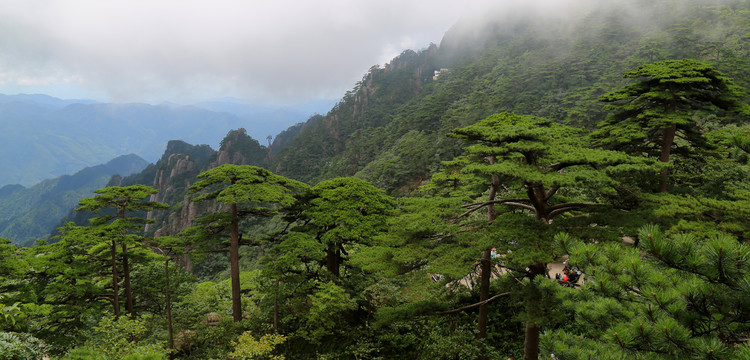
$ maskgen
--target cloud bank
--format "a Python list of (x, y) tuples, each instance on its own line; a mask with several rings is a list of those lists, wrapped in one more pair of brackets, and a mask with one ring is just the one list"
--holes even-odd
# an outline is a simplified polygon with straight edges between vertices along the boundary
[(141, 1), (5, 1), (0, 7), (0, 93), (12, 89), (86, 89), (93, 94), (100, 94), (114, 101), (151, 101), (200, 99), (211, 96), (237, 96), (253, 100), (291, 102), (314, 98), (336, 98), (349, 88), (374, 64), (382, 64), (407, 48), (416, 50), (427, 47), (430, 42), (439, 43), (443, 34), (461, 15), (465, 4), (449, 0), (383, 1), (322, 0), (310, 1), (279, 0), (275, 1)]

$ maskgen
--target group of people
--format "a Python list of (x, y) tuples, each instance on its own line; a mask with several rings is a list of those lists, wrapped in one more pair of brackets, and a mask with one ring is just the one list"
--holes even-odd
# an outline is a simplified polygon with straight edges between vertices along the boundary
[(555, 278), (564, 286), (574, 286), (579, 280), (581, 275), (581, 271), (573, 267), (566, 262), (563, 263), (564, 265), (562, 272), (562, 274), (556, 272)]

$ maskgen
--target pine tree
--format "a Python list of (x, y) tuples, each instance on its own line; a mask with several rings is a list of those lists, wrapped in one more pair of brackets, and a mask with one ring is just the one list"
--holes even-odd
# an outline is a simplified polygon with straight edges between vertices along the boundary
[[(468, 216), (481, 209), (487, 208), (487, 221), (491, 223), (501, 219), (500, 227), (515, 227), (520, 225), (516, 216), (499, 217), (501, 211), (495, 207), (501, 205), (507, 210), (516, 209), (531, 214), (540, 224), (551, 224), (553, 220), (566, 214), (601, 205), (597, 200), (604, 194), (613, 192), (612, 187), (618, 183), (614, 175), (620, 172), (648, 169), (649, 161), (644, 158), (626, 155), (622, 152), (590, 148), (582, 131), (538, 117), (501, 113), (489, 117), (473, 125), (451, 131), (448, 135), (465, 140), (468, 144), (465, 155), (446, 164), (461, 173), (470, 174), (483, 180), (487, 190), (487, 198), (463, 206), (467, 209), (463, 216)], [(533, 282), (538, 276), (547, 276), (546, 263), (552, 261), (551, 238), (533, 238), (539, 231), (530, 231), (513, 240), (523, 245), (513, 247), (513, 259), (507, 260), (515, 265), (510, 268)], [(530, 295), (527, 318), (525, 353), (525, 359), (538, 359), (539, 320), (532, 299)], [(481, 285), (484, 289), (489, 286), (489, 248), (485, 248), (481, 260), (483, 267)], [(481, 337), (487, 320), (486, 302), (480, 309), (479, 330)], [(490, 293), (482, 291), (480, 301), (487, 301)], [(540, 294), (541, 290), (530, 292)], [(440, 179), (447, 185), (445, 178)]]
[[(42, 243), (27, 250), (24, 255), (28, 271), (24, 276), (27, 286), (24, 291), (30, 315), (36, 320), (36, 334), (52, 345), (66, 347), (85, 330), (90, 317), (96, 317), (105, 311), (106, 306), (114, 306), (116, 299), (115, 294), (108, 289), (107, 277), (111, 277), (111, 272), (109, 268), (112, 264), (108, 251), (110, 245), (101, 237), (105, 233), (102, 227), (76, 226), (72, 223), (68, 223), (59, 229), (58, 241), (50, 244)], [(111, 234), (115, 237), (119, 234)]]
[(338, 178), (321, 182), (300, 197), (296, 204), (290, 208), (289, 220), (295, 220), (299, 223), (291, 231), (306, 233), (326, 247), (326, 267), (333, 276), (338, 277), (348, 246), (355, 244), (371, 244), (372, 238), (385, 229), (386, 217), (394, 204), (394, 200), (383, 192), (364, 180), (351, 178)]
[(94, 191), (97, 196), (80, 200), (77, 211), (90, 211), (96, 213), (109, 209), (115, 214), (106, 214), (91, 220), (93, 226), (104, 227), (109, 235), (111, 258), (115, 312), (116, 318), (120, 313), (118, 295), (118, 275), (116, 262), (117, 244), (121, 246), (122, 256), (121, 254), (126, 300), (126, 306), (129, 313), (134, 316), (132, 292), (130, 278), (130, 268), (129, 253), (130, 247), (135, 246), (143, 239), (139, 236), (127, 233), (139, 229), (150, 220), (137, 216), (140, 213), (168, 207), (166, 203), (144, 200), (159, 191), (149, 186), (141, 185), (132, 185), (130, 186), (114, 186)]
[(239, 248), (243, 235), (240, 230), (240, 220), (249, 216), (264, 217), (273, 215), (276, 211), (276, 205), (290, 205), (294, 200), (293, 193), (304, 189), (307, 185), (272, 173), (257, 166), (225, 164), (197, 175), (199, 180), (190, 187), (190, 192), (199, 193), (192, 201), (213, 200), (224, 206), (220, 211), (205, 216), (199, 221), (205, 233), (214, 236), (228, 236), (230, 240), (229, 248), (230, 262), (230, 272), (232, 292), (232, 310), (234, 322), (242, 320), (241, 296), (240, 291)]
[[(600, 100), (608, 103), (605, 109), (614, 112), (599, 124), (600, 129), (594, 135), (600, 139), (600, 144), (610, 148), (620, 149), (633, 154), (646, 154), (656, 157), (663, 163), (668, 163), (672, 152), (677, 148), (684, 148), (689, 152), (689, 147), (703, 149), (710, 147), (703, 134), (697, 125), (696, 120), (702, 111), (729, 110), (738, 110), (743, 107), (739, 100), (743, 93), (729, 78), (709, 65), (693, 59), (663, 61), (639, 66), (622, 76), (639, 80), (602, 96)], [(669, 172), (665, 167), (661, 173), (659, 192), (666, 192)], [(685, 143), (675, 142), (676, 138), (684, 139)]]

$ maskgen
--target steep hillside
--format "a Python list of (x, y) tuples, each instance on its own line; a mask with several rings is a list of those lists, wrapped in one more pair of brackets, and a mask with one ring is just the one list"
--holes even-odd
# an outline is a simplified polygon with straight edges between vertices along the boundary
[[(438, 47), (434, 44), (421, 52), (405, 51), (384, 67), (373, 66), (353, 90), (347, 92), (324, 118), (313, 117), (299, 131), (298, 135), (291, 141), (286, 141), (283, 149), (275, 143), (272, 147), (274, 154), (271, 170), (302, 181), (311, 182), (333, 175), (352, 175), (363, 166), (371, 161), (379, 151), (380, 143), (375, 140), (382, 135), (372, 132), (381, 129), (392, 121), (399, 107), (420, 95), (433, 76), (433, 70), (441, 68), (437, 63)], [(350, 153), (345, 161), (339, 161), (334, 165), (330, 160), (345, 152)], [(367, 143), (368, 139), (375, 141)]]
[(18, 185), (10, 185), (0, 188), (0, 238), (8, 238), (16, 243), (30, 245), (34, 240), (44, 237), (50, 233), (50, 229), (76, 205), (80, 199), (91, 195), (94, 190), (104, 187), (114, 174), (128, 175), (139, 172), (145, 168), (148, 162), (133, 154), (118, 157), (105, 164), (86, 168), (72, 175), (66, 175), (53, 179), (46, 180), (28, 188)]
[[(448, 130), (475, 122), (491, 114), (504, 111), (541, 116), (572, 125), (592, 127), (604, 118), (603, 104), (597, 100), (599, 96), (624, 84), (621, 74), (640, 64), (667, 59), (691, 57), (710, 63), (744, 86), (750, 85), (750, 49), (746, 46), (750, 32), (749, 6), (747, 2), (732, 0), (674, 2), (626, 1), (597, 2), (593, 1), (568, 2), (572, 8), (536, 13), (516, 13), (512, 11), (485, 16), (485, 23), (471, 17), (453, 27), (445, 36), (439, 48), (433, 46), (419, 53), (405, 52), (384, 68), (374, 67), (323, 119), (315, 119), (282, 149), (274, 150), (272, 171), (301, 180), (313, 182), (337, 176), (356, 175), (394, 193), (408, 193), (417, 187), (441, 161), (455, 156), (456, 143), (443, 136)], [(449, 68), (433, 81), (432, 72), (441, 68)]]

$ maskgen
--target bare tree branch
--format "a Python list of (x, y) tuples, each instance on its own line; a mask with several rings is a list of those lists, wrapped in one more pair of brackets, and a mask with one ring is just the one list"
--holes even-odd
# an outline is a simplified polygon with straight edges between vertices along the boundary
[(526, 204), (514, 202), (505, 202), (507, 203), (503, 203), (503, 205), (519, 207), (530, 210), (536, 212), (536, 210), (533, 206)]
[(556, 193), (559, 188), (558, 186), (552, 186), (546, 194), (545, 196), (545, 200), (548, 200)]
[(583, 207), (592, 206), (605, 206), (604, 204), (592, 203), (564, 203), (562, 204), (558, 204), (551, 207), (548, 215), (550, 219), (559, 214), (566, 211), (576, 210)]
[(528, 202), (529, 200), (525, 198), (510, 198), (506, 199), (503, 199), (488, 201), (479, 202), (468, 204), (461, 205), (462, 208), (466, 208), (481, 207), (491, 204), (493, 204), (511, 201), (516, 202), (521, 202), (525, 201)]
[(463, 311), (478, 307), (494, 300), (501, 297), (506, 296), (510, 294), (510, 292), (505, 292), (507, 293), (502, 293), (489, 298), (486, 300), (470, 305), (455, 309), (445, 311), (438, 313), (441, 314), (449, 314)]
[(531, 205), (520, 203), (520, 201), (530, 201), (527, 199), (514, 198), (512, 199), (504, 199), (488, 201), (479, 203), (469, 204), (474, 207), (464, 205), (463, 208), (468, 208), (470, 209), (458, 216), (460, 218), (468, 215), (480, 209), (485, 206), (492, 204), (500, 204), (525, 208), (533, 211), (535, 210)]

